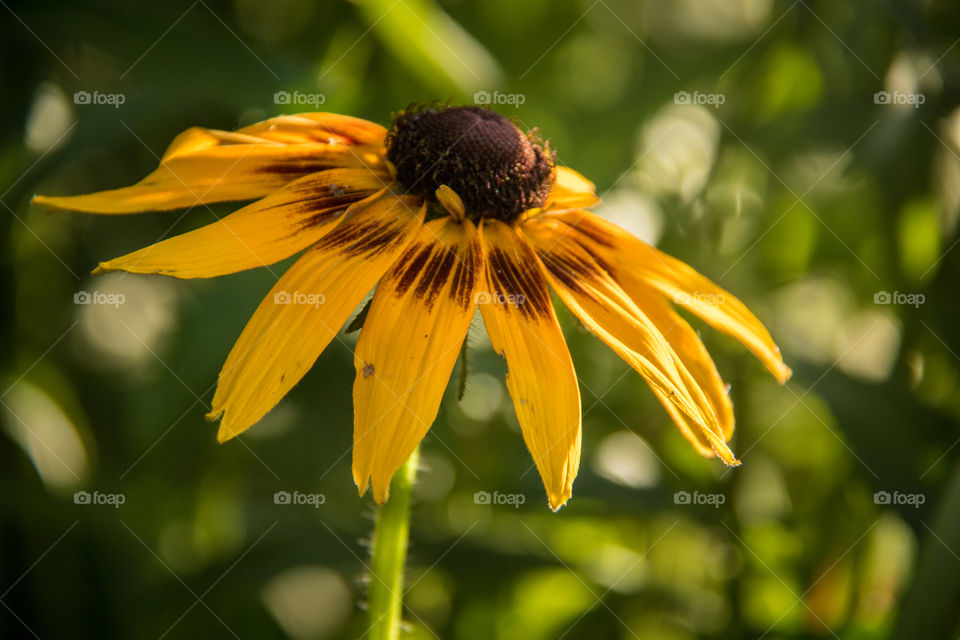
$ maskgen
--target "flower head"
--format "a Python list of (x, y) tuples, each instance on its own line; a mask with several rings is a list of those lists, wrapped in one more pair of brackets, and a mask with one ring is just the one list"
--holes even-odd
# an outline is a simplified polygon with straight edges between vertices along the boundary
[(355, 350), (353, 475), (362, 495), (371, 484), (376, 501), (386, 501), (391, 477), (431, 427), (477, 306), (495, 351), (506, 359), (508, 387), (525, 440), (543, 480), (550, 506), (556, 510), (568, 500), (580, 460), (581, 410), (576, 373), (552, 306), (549, 289), (594, 333), (643, 376), (684, 435), (700, 453), (739, 465), (727, 444), (735, 424), (728, 392), (698, 335), (667, 301), (674, 301), (747, 346), (781, 382), (791, 375), (766, 329), (742, 303), (684, 263), (661, 252), (585, 209), (599, 202), (592, 183), (571, 169), (555, 165), (553, 154), (535, 133), (523, 133), (508, 119), (484, 108), (433, 106), (411, 108), (396, 115), (389, 130), (371, 122), (325, 112), (278, 117), (231, 132), (193, 128), (176, 137), (156, 170), (134, 186), (73, 197), (34, 197), (35, 204), (106, 215), (168, 210), (225, 201), (254, 201), (218, 221), (99, 265), (96, 272), (119, 270), (187, 278), (213, 277), (271, 264), (303, 251), (255, 311), (224, 363), (209, 417), (220, 420), (219, 440), (228, 440), (254, 425), (300, 380), (371, 290), (375, 289)]

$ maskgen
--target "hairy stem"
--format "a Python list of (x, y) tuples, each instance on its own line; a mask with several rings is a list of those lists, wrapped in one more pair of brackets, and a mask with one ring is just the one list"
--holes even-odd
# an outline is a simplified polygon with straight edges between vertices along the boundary
[(396, 473), (392, 481), (389, 500), (377, 511), (374, 528), (368, 610), (369, 626), (367, 637), (371, 640), (398, 640), (402, 613), (403, 579), (409, 534), (411, 489), (415, 479), (419, 450), (415, 449), (409, 458)]

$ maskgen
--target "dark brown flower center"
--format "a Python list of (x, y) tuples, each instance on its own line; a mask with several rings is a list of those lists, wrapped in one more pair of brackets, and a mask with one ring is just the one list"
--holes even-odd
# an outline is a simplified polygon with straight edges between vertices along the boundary
[(430, 106), (409, 108), (395, 116), (387, 140), (387, 157), (396, 168), (398, 181), (410, 192), (432, 199), (436, 190), (442, 185), (448, 186), (460, 196), (470, 218), (476, 221), (484, 217), (493, 217), (509, 222), (525, 210), (542, 205), (553, 181), (553, 155), (548, 146), (541, 143), (535, 132), (525, 134), (505, 117), (487, 109), (471, 106), (454, 107)]

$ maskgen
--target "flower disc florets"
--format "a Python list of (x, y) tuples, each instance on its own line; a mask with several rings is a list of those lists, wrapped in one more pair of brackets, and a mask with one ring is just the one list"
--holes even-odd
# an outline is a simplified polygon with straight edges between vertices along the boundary
[(441, 185), (446, 185), (458, 194), (464, 203), (467, 216), (476, 221), (487, 216), (511, 222), (525, 210), (541, 206), (553, 182), (553, 153), (540, 141), (535, 132), (524, 133), (505, 117), (488, 109), (471, 106), (452, 107), (435, 105), (410, 108), (396, 115), (387, 138), (387, 157), (396, 168), (396, 178), (409, 192), (431, 198)]

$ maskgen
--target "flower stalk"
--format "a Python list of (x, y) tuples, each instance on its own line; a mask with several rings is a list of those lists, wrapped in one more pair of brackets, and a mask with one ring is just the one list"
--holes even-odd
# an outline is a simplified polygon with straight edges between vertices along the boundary
[(400, 468), (392, 480), (389, 500), (377, 510), (374, 528), (370, 569), (371, 573), (368, 600), (369, 625), (366, 636), (371, 640), (395, 640), (399, 639), (402, 616), (405, 562), (409, 536), (411, 491), (416, 475), (419, 453), (419, 446)]

